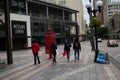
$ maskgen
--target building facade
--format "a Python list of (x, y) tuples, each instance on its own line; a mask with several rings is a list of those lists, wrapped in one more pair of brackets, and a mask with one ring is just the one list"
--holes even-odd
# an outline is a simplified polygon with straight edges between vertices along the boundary
[[(82, 0), (74, 0), (76, 1), (72, 0), (66, 0), (66, 6), (69, 6), (67, 7), (80, 11), (78, 12), (80, 13), (76, 14), (77, 18), (77, 20), (79, 28), (79, 36), (80, 40), (84, 39), (84, 37), (82, 36), (87, 35), (85, 33), (86, 31), (84, 27), (85, 27), (84, 22), (84, 16), (83, 18), (84, 14), (82, 13), (84, 13), (83, 9), (83, 5)], [(72, 30), (76, 30), (74, 28), (74, 26)], [(74, 15), (73, 14), (73, 16), (74, 16)]]
[[(60, 44), (65, 42), (63, 41), (67, 38), (71, 38), (70, 34), (68, 36), (67, 33), (69, 30), (69, 34), (70, 32), (70, 28), (74, 26), (74, 27), (77, 26), (77, 21), (73, 21), (72, 16), (72, 14), (77, 14), (78, 11), (67, 7), (61, 6), (54, 4), (43, 1), (35, 0), (10, 0), (10, 24), (11, 32), (13, 33), (10, 33), (12, 38), (12, 48), (14, 49), (18, 49), (31, 47), (31, 43), (33, 40), (37, 40), (40, 45), (44, 45), (44, 35), (49, 27), (53, 29), (53, 30), (56, 34), (56, 38), (57, 44)], [(1, 26), (0, 24), (0, 34), (2, 31), (2, 34), (0, 36), (0, 49), (4, 47), (5, 48), (4, 44), (5, 46), (7, 36), (4, 34), (6, 33), (4, 27), (5, 29), (4, 22)], [(2, 12), (1, 16), (4, 16), (4, 12)], [(0, 10), (5, 9), (2, 7), (0, 7)], [(74, 16), (74, 18), (77, 18), (77, 16)], [(4, 4), (3, 5), (4, 7)]]
[(109, 19), (116, 13), (120, 12), (120, 2), (110, 2), (106, 4), (103, 10), (104, 14), (103, 12), (104, 16), (104, 24), (105, 26), (109, 26)]
[[(46, 1), (60, 5), (68, 7), (72, 9), (74, 9), (78, 11), (80, 11), (76, 14), (74, 14), (72, 15), (73, 17), (72, 17), (75, 22), (75, 18), (74, 15), (75, 17), (77, 15), (77, 20), (76, 18), (79, 28), (79, 34), (80, 40), (82, 40), (82, 36), (85, 35), (87, 34), (85, 34), (86, 30), (84, 30), (85, 25), (83, 24), (85, 24), (84, 21), (84, 17), (82, 16), (84, 16), (83, 12), (84, 14), (83, 7), (82, 0), (43, 0), (41, 1)], [(75, 31), (75, 27), (71, 27), (70, 31), (71, 29), (71, 34), (75, 34), (76, 30)]]
[(120, 39), (120, 13), (118, 13), (114, 14), (110, 19), (110, 23), (109, 32), (109, 38), (111, 38)]

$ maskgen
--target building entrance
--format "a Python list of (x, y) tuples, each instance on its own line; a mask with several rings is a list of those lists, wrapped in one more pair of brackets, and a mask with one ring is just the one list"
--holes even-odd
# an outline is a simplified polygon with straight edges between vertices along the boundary
[(13, 39), (13, 49), (22, 49), (27, 48), (27, 39), (26, 38), (22, 38), (20, 39)]

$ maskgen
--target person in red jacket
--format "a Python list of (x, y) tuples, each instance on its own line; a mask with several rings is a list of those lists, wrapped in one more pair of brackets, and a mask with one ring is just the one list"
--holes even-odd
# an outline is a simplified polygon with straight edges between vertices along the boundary
[(33, 41), (32, 46), (32, 52), (34, 56), (34, 63), (36, 66), (36, 60), (38, 60), (38, 64), (40, 64), (40, 60), (38, 56), (38, 53), (40, 49), (40, 45), (36, 42), (38, 41)]

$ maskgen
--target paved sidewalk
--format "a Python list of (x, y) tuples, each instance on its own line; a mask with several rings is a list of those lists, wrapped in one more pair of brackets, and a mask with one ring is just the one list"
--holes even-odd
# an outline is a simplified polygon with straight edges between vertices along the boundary
[[(90, 49), (90, 46), (82, 46), (82, 50), (80, 56), (80, 61), (78, 61), (74, 62), (74, 58), (73, 51), (71, 48), (71, 53), (70, 62), (67, 62), (66, 58), (62, 57), (63, 47), (63, 45), (59, 45), (58, 48), (58, 52), (59, 54), (57, 56), (57, 63), (56, 65), (52, 65), (52, 60), (48, 59), (48, 57), (45, 53), (44, 55), (44, 47), (40, 50), (42, 50), (42, 53), (39, 55), (41, 60), (41, 64), (35, 65), (33, 63), (33, 57), (31, 51), (32, 50), (27, 50), (17, 51), (13, 52), (14, 56), (14, 64), (7, 66), (7, 68), (1, 71), (0, 72), (0, 80), (120, 80), (120, 72), (112, 63), (108, 64), (104, 64), (96, 63), (92, 62), (94, 61), (94, 51), (93, 53)], [(2, 54), (0, 54), (0, 56), (2, 55), (4, 60), (5, 56)], [(83, 42), (82, 41), (81, 45), (87, 44)]]

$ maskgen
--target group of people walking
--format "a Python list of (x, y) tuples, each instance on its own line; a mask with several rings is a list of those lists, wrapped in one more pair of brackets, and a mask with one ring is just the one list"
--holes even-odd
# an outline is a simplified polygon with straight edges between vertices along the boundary
[[(79, 62), (81, 48), (81, 45), (78, 39), (75, 39), (73, 43), (74, 56), (75, 60), (74, 61), (78, 60)], [(70, 52), (71, 44), (69, 40), (66, 40), (65, 44), (64, 45), (64, 49), (67, 53), (67, 60), (69, 63), (70, 57)]]
[[(74, 61), (78, 60), (79, 62), (81, 48), (81, 43), (80, 45), (79, 39), (75, 39), (73, 43), (74, 57), (75, 60)], [(33, 41), (32, 46), (32, 50), (34, 57), (34, 62), (35, 66), (37, 62), (36, 60), (38, 60), (38, 64), (40, 64), (40, 60), (38, 56), (38, 53), (40, 49), (40, 45), (35, 41)], [(72, 46), (70, 40), (66, 40), (64, 46), (64, 51), (66, 51), (66, 55), (68, 63), (70, 60), (70, 51)], [(56, 58), (57, 53), (56, 49), (57, 51), (57, 46), (55, 41), (53, 41), (50, 47), (51, 48), (51, 52), (53, 56), (53, 60), (52, 63), (55, 64), (57, 63)]]

